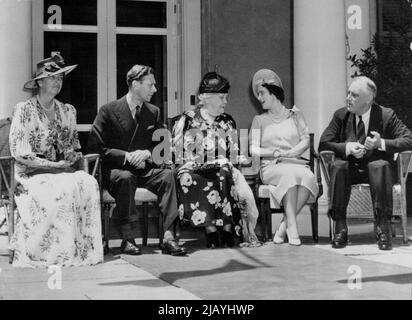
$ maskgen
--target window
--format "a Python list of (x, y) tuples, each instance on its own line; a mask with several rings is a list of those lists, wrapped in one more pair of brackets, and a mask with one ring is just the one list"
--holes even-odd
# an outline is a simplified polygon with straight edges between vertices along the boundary
[(40, 0), (33, 4), (33, 68), (37, 61), (49, 56), (51, 51), (60, 51), (68, 64), (79, 64), (78, 68), (66, 78), (62, 90), (57, 99), (75, 105), (78, 115), (78, 126), (82, 147), (86, 146), (87, 134), (100, 106), (108, 102), (119, 98), (127, 92), (126, 74), (133, 64), (145, 64), (154, 67), (158, 91), (151, 101), (161, 109), (164, 119), (183, 111), (178, 107), (179, 91), (178, 66), (180, 62), (178, 58), (178, 35), (177, 6), (182, 0)]

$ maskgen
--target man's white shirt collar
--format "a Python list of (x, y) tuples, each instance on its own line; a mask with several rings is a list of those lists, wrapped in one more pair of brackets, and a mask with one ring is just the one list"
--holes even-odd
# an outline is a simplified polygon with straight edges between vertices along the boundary
[[(134, 118), (136, 113), (136, 108), (137, 106), (132, 103), (130, 94), (128, 93), (126, 96), (127, 103), (132, 115), (132, 118)], [(140, 109), (143, 106), (139, 106)]]

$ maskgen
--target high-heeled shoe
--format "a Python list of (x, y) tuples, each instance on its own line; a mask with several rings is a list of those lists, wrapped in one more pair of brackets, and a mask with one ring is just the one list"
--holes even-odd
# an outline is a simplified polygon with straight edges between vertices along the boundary
[(286, 233), (288, 238), (288, 241), (289, 245), (298, 246), (302, 245), (301, 244), (301, 241), (298, 235), (297, 239), (295, 236), (295, 238), (291, 237), (291, 236), (288, 229), (286, 229)]
[(225, 230), (223, 230), (222, 233), (222, 237), (221, 246), (233, 247), (234, 245), (234, 238), (233, 233)]
[(206, 247), (209, 248), (216, 248), (220, 247), (220, 242), (219, 235), (218, 231), (213, 231), (215, 232), (206, 233)]
[(273, 240), (274, 243), (277, 244), (283, 244), (285, 241), (286, 226), (285, 222), (282, 221), (275, 233)]
[(273, 242), (276, 244), (283, 244), (285, 242), (285, 238), (283, 238), (280, 236), (279, 235), (280, 233), (278, 229), (275, 233), (275, 234), (273, 238)]

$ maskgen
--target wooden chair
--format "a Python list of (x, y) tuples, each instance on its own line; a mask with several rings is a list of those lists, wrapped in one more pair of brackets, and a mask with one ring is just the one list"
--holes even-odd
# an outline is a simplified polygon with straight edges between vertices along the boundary
[[(407, 230), (407, 216), (406, 193), (406, 182), (408, 177), (408, 173), (412, 172), (412, 151), (406, 151), (398, 154), (397, 159), (398, 182), (393, 185), (393, 209), (392, 226), (399, 218), (402, 226), (403, 241), (406, 245), (408, 241)], [(347, 210), (347, 218), (348, 222), (375, 222), (375, 219), (373, 210), (369, 184), (354, 184), (351, 189), (351, 195)], [(335, 159), (335, 155), (333, 151), (320, 151), (321, 166), (327, 185), (330, 186), (330, 168)], [(329, 231), (330, 238), (332, 238), (332, 234), (334, 229), (333, 220), (329, 217), (330, 226)], [(392, 231), (393, 236), (396, 236), (394, 227)], [(329, 189), (329, 198), (330, 196), (330, 187)]]
[[(163, 241), (163, 219), (160, 211), (158, 208), (157, 203), (158, 199), (156, 195), (147, 189), (143, 188), (137, 188), (135, 195), (135, 204), (140, 208), (142, 213), (141, 222), (141, 226), (142, 242), (143, 246), (147, 246), (149, 230), (149, 216), (150, 208), (155, 208), (155, 215), (154, 219), (158, 219), (158, 230), (157, 232), (159, 240), (159, 246)], [(101, 187), (102, 193), (101, 197), (102, 201), (102, 207), (103, 225), (105, 245), (105, 251), (107, 252), (109, 248), (109, 240), (118, 239), (118, 234), (111, 235), (110, 228), (110, 220), (113, 216), (113, 213), (116, 207), (115, 199), (110, 194), (107, 189)], [(169, 118), (168, 121), (167, 126), (170, 131), (173, 126), (174, 122), (179, 117)]]
[[(14, 218), (16, 213), (15, 206), (14, 196), (15, 188), (16, 183), (14, 177), (14, 165), (15, 161), (13, 157), (9, 156), (1, 156), (0, 159), (0, 206), (5, 214), (5, 217), (0, 225), (7, 223), (8, 230), (7, 232), (9, 243), (14, 232)], [(9, 250), (9, 263), (12, 263), (14, 251)]]
[[(255, 198), (258, 202), (259, 214), (259, 218), (262, 228), (262, 242), (270, 241), (273, 237), (271, 216), (275, 213), (283, 213), (284, 211), (283, 207), (276, 209), (270, 209), (270, 193), (268, 185), (263, 184), (260, 178), (259, 167), (255, 167), (250, 173), (244, 170), (243, 172), (247, 181), (254, 189)], [(313, 202), (307, 204), (310, 206), (312, 230), (312, 237), (314, 242), (318, 243), (318, 206), (317, 199), (323, 194), (323, 189), (321, 180), (320, 167), (317, 155), (314, 148), (314, 134), (310, 132), (309, 163), (310, 169), (315, 175), (319, 189), (318, 198)]]
[[(141, 222), (141, 226), (142, 242), (143, 246), (147, 246), (148, 237), (149, 231), (149, 212), (151, 207), (157, 208), (157, 196), (148, 190), (144, 188), (137, 188), (135, 195), (135, 202), (136, 206), (140, 207), (142, 213)], [(113, 213), (116, 207), (115, 199), (111, 196), (107, 189), (102, 189), (102, 205), (103, 227), (103, 231), (105, 243), (105, 250), (109, 250), (109, 240), (118, 239), (118, 235), (114, 234), (115, 235), (111, 234), (110, 229), (110, 220), (113, 216)], [(159, 244), (161, 244), (163, 240), (163, 235), (162, 218), (159, 210), (156, 210), (158, 213), (159, 224), (158, 229)]]

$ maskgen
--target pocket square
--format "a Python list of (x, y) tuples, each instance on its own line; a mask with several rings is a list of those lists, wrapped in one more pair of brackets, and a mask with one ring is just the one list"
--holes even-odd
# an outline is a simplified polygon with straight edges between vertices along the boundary
[(147, 130), (149, 130), (154, 128), (154, 125), (151, 125), (147, 127)]

